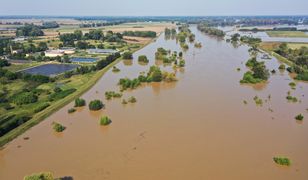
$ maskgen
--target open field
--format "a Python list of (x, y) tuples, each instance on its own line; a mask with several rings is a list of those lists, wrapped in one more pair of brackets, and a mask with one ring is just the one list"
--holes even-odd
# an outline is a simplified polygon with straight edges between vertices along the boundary
[(308, 49), (308, 43), (288, 43), (288, 47), (290, 47), (292, 49), (300, 49), (302, 47), (307, 47)]
[(297, 31), (266, 31), (267, 34), (271, 37), (282, 37), (297, 38), (308, 38), (308, 36), (305, 32)]

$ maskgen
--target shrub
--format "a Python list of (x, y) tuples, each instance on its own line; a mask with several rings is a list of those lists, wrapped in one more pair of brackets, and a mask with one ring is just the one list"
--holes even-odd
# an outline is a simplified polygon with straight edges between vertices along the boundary
[(290, 95), (289, 95), (285, 98), (289, 101), (291, 101), (295, 103), (299, 100), (297, 98)]
[(100, 125), (105, 126), (106, 126), (110, 124), (112, 122), (110, 118), (106, 116), (105, 116), (101, 118), (100, 121)]
[(124, 52), (122, 56), (124, 60), (125, 59), (128, 60), (133, 59), (133, 55), (132, 52), (127, 52), (129, 51), (125, 52)]
[(58, 123), (54, 122), (52, 123), (54, 131), (57, 132), (63, 132), (66, 128), (66, 127)]
[(120, 69), (115, 66), (113, 66), (112, 72), (120, 72)]
[(257, 105), (261, 105), (262, 107), (263, 103), (263, 100), (261, 99), (257, 96), (256, 97), (255, 95), (254, 100), (256, 104)]
[(107, 91), (106, 93), (105, 91), (105, 96), (107, 100), (109, 100), (113, 98), (121, 98), (122, 96), (122, 94), (121, 93), (117, 93), (113, 91)]
[(41, 173), (34, 174), (27, 176), (26, 177), (25, 175), (24, 180), (54, 180), (52, 173), (48, 172), (43, 172)]
[(12, 99), (13, 103), (18, 104), (16, 105), (28, 104), (37, 102), (38, 98), (34, 93), (30, 92), (22, 92), (24, 93), (20, 93), (16, 95), (14, 95)]
[(140, 62), (147, 63), (149, 62), (148, 58), (144, 55), (140, 55), (138, 58), (139, 63)]
[(75, 107), (81, 107), (86, 105), (86, 101), (85, 100), (81, 98), (77, 98), (76, 100), (75, 98)]
[(137, 101), (137, 99), (133, 96), (132, 96), (128, 98), (128, 102), (132, 103), (136, 103)]
[(102, 109), (104, 107), (104, 103), (103, 105), (102, 101), (98, 100), (93, 100), (95, 101), (91, 101), (89, 105), (89, 109), (93, 111), (96, 111)]
[(161, 82), (162, 80), (162, 73), (159, 67), (155, 66), (151, 66), (149, 71), (148, 73), (148, 77), (146, 78), (150, 79), (155, 82)]
[(179, 67), (184, 67), (185, 65), (185, 60), (183, 59), (182, 58), (179, 62)]
[(304, 117), (302, 114), (300, 114), (296, 116), (295, 119), (301, 121), (305, 118)]
[(70, 114), (75, 112), (77, 110), (75, 108), (71, 108), (69, 109), (68, 110), (69, 115)]
[(124, 104), (124, 105), (129, 103), (124, 99), (122, 100), (122, 104)]
[(297, 85), (296, 84), (295, 82), (290, 82), (289, 85), (290, 86), (293, 88)]
[(43, 104), (42, 104), (36, 108), (34, 110), (35, 113), (41, 112), (42, 111), (51, 105), (49, 103), (45, 103)]
[(139, 79), (136, 78), (131, 80), (132, 79), (125, 78), (124, 79), (120, 79), (118, 84), (121, 86), (121, 90), (125, 90), (131, 88), (129, 89), (134, 89), (138, 87), (141, 83)]
[(283, 70), (287, 69), (286, 68), (284, 64), (281, 64), (278, 68), (278, 69)]
[(273, 159), (275, 163), (280, 165), (289, 166), (291, 165), (291, 162), (288, 158), (284, 157), (274, 157)]

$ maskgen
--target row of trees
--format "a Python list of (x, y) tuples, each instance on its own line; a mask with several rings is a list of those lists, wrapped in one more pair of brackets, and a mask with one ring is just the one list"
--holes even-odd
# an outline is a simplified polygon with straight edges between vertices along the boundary
[(157, 33), (153, 31), (124, 31), (123, 34), (125, 36), (141, 37), (146, 37), (155, 38), (157, 35)]
[(19, 27), (17, 28), (16, 32), (16, 36), (43, 36), (44, 34), (44, 33), (41, 29), (41, 27), (31, 24), (26, 24), (25, 26)]

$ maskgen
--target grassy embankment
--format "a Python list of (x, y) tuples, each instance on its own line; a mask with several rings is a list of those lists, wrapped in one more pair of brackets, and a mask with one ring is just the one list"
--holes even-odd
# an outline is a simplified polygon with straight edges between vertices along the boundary
[[(76, 76), (71, 79), (70, 83), (66, 85), (67, 87), (65, 88), (75, 88), (78, 90), (77, 91), (70, 95), (62, 99), (52, 103), (51, 105), (42, 111), (34, 115), (33, 116), (30, 120), (11, 131), (4, 135), (5, 136), (0, 137), (0, 147), (4, 146), (6, 144), (23, 133), (25, 132), (32, 127), (38, 124), (46, 118), (66, 105), (71, 102), (75, 99), (79, 97), (84, 93), (90, 89), (107, 71), (123, 59), (119, 58), (100, 71), (95, 72), (85, 75), (80, 75)], [(154, 38), (153, 40), (141, 45), (139, 48), (133, 50), (133, 52), (137, 51), (142, 48), (154, 41)], [(45, 84), (40, 88), (50, 88), (47, 86), (53, 85), (49, 84)]]
[(281, 37), (296, 38), (308, 38), (308, 34), (304, 33), (306, 32), (296, 31), (266, 31), (267, 34), (271, 37)]

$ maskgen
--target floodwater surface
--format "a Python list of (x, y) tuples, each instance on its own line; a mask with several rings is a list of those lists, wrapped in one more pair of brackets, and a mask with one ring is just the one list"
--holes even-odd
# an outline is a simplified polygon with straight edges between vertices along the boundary
[[(223, 41), (209, 37), (197, 31), (196, 27), (192, 27), (192, 31), (196, 34), (196, 41), (201, 42), (204, 47), (197, 49), (190, 43), (190, 48), (184, 55), (186, 62), (185, 68), (176, 70), (178, 81), (174, 83), (157, 83), (147, 84), (137, 89), (124, 92), (124, 98), (134, 96), (138, 99), (136, 104), (121, 105), (121, 99), (108, 101), (104, 100), (104, 92), (112, 90), (119, 91), (117, 84), (119, 79), (125, 77), (134, 78), (154, 64), (159, 65), (162, 69), (172, 72), (173, 68), (153, 59), (158, 46), (175, 51), (181, 51), (175, 40), (167, 40), (161, 35), (156, 41), (134, 54), (134, 60), (130, 62), (124, 61), (116, 65), (121, 70), (118, 74), (110, 71), (104, 75), (96, 85), (82, 96), (88, 101), (96, 99), (102, 99), (106, 105), (106, 109), (98, 112), (91, 112), (85, 107), (72, 114), (67, 113), (68, 109), (72, 107), (73, 102), (63, 108), (7, 145), (0, 153), (0, 180), (21, 180), (24, 176), (37, 172), (50, 171), (57, 177), (71, 176), (77, 180), (100, 180), (104, 179), (117, 180), (127, 179), (136, 180), (185, 180), (189, 179), (236, 180), (271, 180), (275, 179), (286, 180), (308, 180), (308, 138), (307, 107), (308, 85), (299, 81), (295, 90), (291, 90), (288, 84), (292, 81), (288, 73), (278, 71), (279, 62), (275, 59), (265, 61), (268, 69), (276, 69), (277, 73), (271, 76), (268, 83), (254, 86), (240, 85), (239, 81), (247, 69), (244, 62), (249, 58), (248, 47), (244, 46), (236, 47)], [(273, 156), (287, 156), (293, 164), (289, 167), (282, 167), (273, 163)], [(51, 124), (54, 120), (68, 127), (62, 134), (53, 133)], [(112, 119), (112, 123), (107, 127), (100, 127), (99, 120), (102, 115), (107, 115)], [(286, 99), (288, 90), (302, 101), (297, 103), (289, 103)], [(138, 64), (137, 57), (144, 54), (151, 60), (148, 65)], [(263, 106), (256, 106), (253, 99), (256, 95), (263, 99)], [(298, 122), (293, 118), (301, 112), (305, 117), (304, 122)], [(30, 140), (23, 140), (28, 136)], [(236, 70), (241, 67), (241, 71)], [(248, 104), (244, 104), (244, 99)]]

